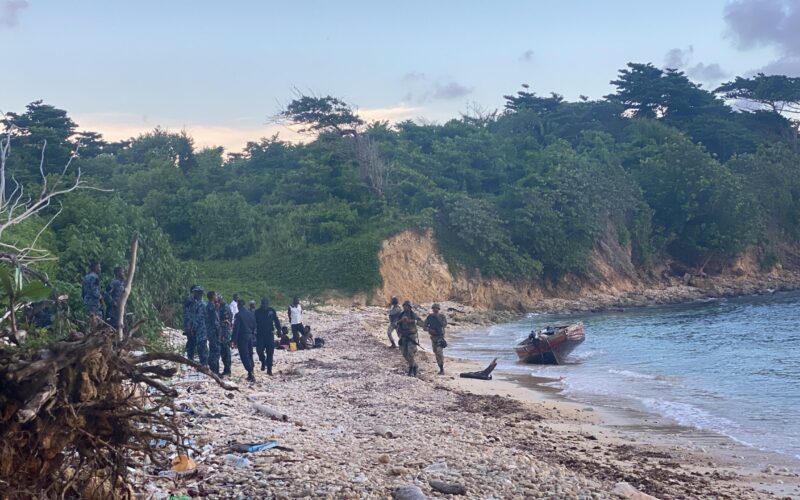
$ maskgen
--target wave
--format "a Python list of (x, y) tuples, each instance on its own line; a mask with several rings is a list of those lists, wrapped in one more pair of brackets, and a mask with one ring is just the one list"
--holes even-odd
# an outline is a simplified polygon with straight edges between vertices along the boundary
[(662, 380), (658, 376), (627, 370), (613, 369), (608, 369), (609, 373), (626, 377), (638, 379), (655, 380)]

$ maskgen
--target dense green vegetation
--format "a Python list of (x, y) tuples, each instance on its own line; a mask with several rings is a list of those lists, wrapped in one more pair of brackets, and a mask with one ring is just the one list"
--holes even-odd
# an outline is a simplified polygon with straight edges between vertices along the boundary
[[(590, 271), (589, 256), (598, 239), (612, 237), (630, 247), (636, 263), (642, 270), (668, 256), (688, 267), (703, 267), (712, 259), (729, 259), (755, 243), (779, 260), (776, 244), (800, 239), (800, 161), (797, 123), (786, 116), (800, 100), (800, 79), (759, 75), (749, 79), (738, 78), (711, 93), (687, 79), (683, 72), (630, 63), (613, 82), (617, 91), (600, 100), (568, 102), (559, 95), (539, 96), (526, 86), (506, 98), (505, 109), (480, 116), (463, 116), (443, 124), (365, 123), (339, 99), (303, 97), (292, 102), (281, 117), (317, 134), (308, 144), (292, 144), (273, 137), (248, 143), (243, 152), (225, 155), (221, 148), (195, 149), (191, 137), (158, 129), (129, 141), (110, 144), (94, 133), (79, 133), (65, 111), (37, 101), (5, 121), (15, 139), (8, 168), (32, 187), (39, 181), (39, 157), (43, 140), (47, 140), (45, 167), (57, 173), (80, 142), (76, 164), (93, 185), (112, 192), (83, 191), (63, 198), (64, 209), (44, 239), (60, 260), (50, 271), (73, 297), (89, 259), (100, 259), (107, 269), (122, 262), (133, 230), (142, 234), (142, 256), (133, 307), (139, 314), (168, 318), (193, 279), (225, 293), (240, 292), (251, 298), (266, 293), (281, 302), (291, 295), (337, 290), (347, 293), (369, 290), (380, 284), (377, 255), (381, 240), (403, 229), (433, 227), (448, 263), (466, 271), (509, 279), (558, 280), (568, 273), (583, 275)], [(735, 111), (724, 99), (747, 100), (749, 111)]]

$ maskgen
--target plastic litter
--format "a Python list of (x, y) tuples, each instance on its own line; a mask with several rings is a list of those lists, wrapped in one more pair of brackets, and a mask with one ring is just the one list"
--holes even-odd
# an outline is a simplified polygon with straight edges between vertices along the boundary
[(448, 466), (446, 462), (442, 461), (443, 462), (436, 462), (428, 466), (424, 469), (427, 472), (443, 472), (448, 470)]
[(246, 468), (250, 466), (250, 462), (247, 458), (232, 454), (228, 454), (223, 457), (225, 464), (240, 469)]
[(249, 453), (256, 452), (277, 447), (279, 442), (273, 440), (268, 442), (262, 443), (245, 443), (235, 444), (234, 447), (235, 450), (240, 452)]
[(190, 457), (186, 455), (179, 455), (172, 459), (172, 470), (177, 473), (184, 473), (195, 470), (197, 466), (194, 460)]

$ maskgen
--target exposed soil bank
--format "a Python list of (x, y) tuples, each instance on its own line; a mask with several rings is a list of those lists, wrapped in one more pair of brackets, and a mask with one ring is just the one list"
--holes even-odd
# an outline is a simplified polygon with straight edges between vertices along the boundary
[(384, 241), (379, 254), (380, 270), (384, 285), (373, 293), (354, 298), (355, 303), (385, 305), (393, 295), (419, 303), (449, 300), (483, 309), (514, 311), (560, 312), (600, 310), (610, 308), (682, 302), (711, 297), (726, 297), (800, 288), (800, 274), (798, 270), (774, 269), (770, 272), (761, 271), (753, 255), (748, 254), (729, 265), (717, 275), (705, 277), (673, 276), (664, 269), (656, 270), (647, 276), (639, 275), (631, 263), (630, 250), (615, 244), (613, 238), (606, 238), (598, 243), (592, 258), (592, 271), (587, 278), (567, 277), (556, 285), (546, 285), (539, 282), (511, 282), (458, 272), (454, 274), (441, 256), (432, 232), (428, 230), (422, 232), (406, 231)]

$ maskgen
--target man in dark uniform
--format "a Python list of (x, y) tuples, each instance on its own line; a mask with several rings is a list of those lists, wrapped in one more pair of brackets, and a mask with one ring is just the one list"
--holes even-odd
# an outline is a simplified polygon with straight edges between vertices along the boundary
[(239, 300), (239, 311), (234, 319), (235, 328), (234, 331), (234, 337), (242, 363), (248, 374), (247, 379), (250, 382), (255, 382), (253, 356), (252, 352), (255, 339), (256, 322), (253, 314), (246, 308), (243, 300)]
[(200, 364), (208, 365), (208, 336), (207, 321), (206, 317), (207, 313), (207, 305), (203, 298), (203, 288), (197, 285), (192, 289), (193, 299), (190, 311), (191, 332), (194, 337), (195, 348), (197, 352)]
[(190, 292), (183, 304), (183, 325), (184, 335), (187, 337), (185, 351), (188, 359), (193, 360), (195, 355), (196, 347), (195, 337), (191, 329), (191, 311), (193, 304), (193, 290), (198, 286), (193, 284), (190, 288)]
[(222, 295), (217, 295), (220, 329), (220, 348), (221, 358), (223, 365), (223, 376), (227, 376), (231, 375), (231, 354), (232, 326), (232, 320), (231, 311), (229, 307), (225, 302)]
[(107, 285), (104, 296), (106, 308), (106, 318), (109, 324), (115, 328), (118, 326), (119, 312), (119, 307), (121, 299), (125, 289), (125, 273), (122, 267), (118, 266), (114, 268), (114, 279)]
[(220, 336), (221, 332), (216, 294), (214, 291), (208, 291), (207, 296), (208, 302), (206, 306), (205, 316), (206, 322), (206, 330), (208, 341), (209, 350), (208, 367), (213, 373), (219, 375), (219, 361), (221, 352), (220, 341)]
[(418, 345), (417, 326), (423, 326), (423, 322), (419, 316), (414, 312), (410, 301), (406, 300), (403, 304), (403, 309), (397, 321), (397, 330), (399, 337), (399, 341), (402, 354), (408, 364), (408, 376), (417, 376), (417, 364), (415, 358)]
[(88, 273), (84, 277), (82, 283), (82, 299), (88, 314), (92, 322), (103, 319), (102, 306), (102, 297), (100, 287), (100, 280), (99, 276), (101, 272), (101, 265), (97, 262), (91, 262)]
[(255, 318), (257, 326), (257, 339), (256, 350), (258, 357), (261, 362), (261, 371), (267, 370), (267, 374), (271, 376), (273, 364), (275, 331), (280, 331), (281, 327), (276, 310), (270, 307), (268, 298), (261, 298), (260, 308), (255, 311)]

